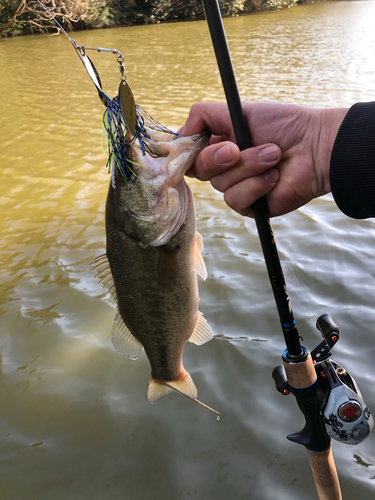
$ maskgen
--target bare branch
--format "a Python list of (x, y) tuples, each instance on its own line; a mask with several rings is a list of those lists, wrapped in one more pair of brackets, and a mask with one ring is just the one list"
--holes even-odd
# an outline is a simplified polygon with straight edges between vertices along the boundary
[[(106, 0), (96, 0), (95, 2), (88, 0), (42, 0), (45, 6), (52, 15), (58, 22), (68, 30), (72, 30), (74, 25), (81, 23), (87, 24), (95, 20), (100, 15), (100, 11), (106, 4)], [(47, 32), (52, 29), (60, 31), (58, 27), (51, 25), (51, 16), (43, 9), (39, 3), (34, 0), (21, 0), (20, 4), (10, 20), (4, 26), (0, 27), (0, 33), (4, 32), (16, 23), (25, 23), (37, 28), (41, 31)], [(21, 17), (26, 14), (29, 14), (29, 18)]]

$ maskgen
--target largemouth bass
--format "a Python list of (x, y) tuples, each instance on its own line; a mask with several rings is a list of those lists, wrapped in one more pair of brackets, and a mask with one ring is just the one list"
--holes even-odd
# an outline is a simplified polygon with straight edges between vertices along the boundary
[(136, 142), (127, 148), (127, 155), (135, 175), (131, 180), (125, 180), (117, 168), (109, 188), (106, 206), (106, 254), (95, 259), (93, 267), (104, 286), (106, 286), (117, 304), (117, 311), (112, 332), (112, 341), (115, 348), (124, 355), (134, 359), (138, 358), (143, 346), (151, 366), (151, 376), (148, 388), (148, 399), (152, 404), (174, 389), (193, 399), (197, 398), (196, 386), (182, 364), (183, 349), (187, 341), (200, 345), (212, 338), (212, 330), (198, 309), (199, 298), (196, 272), (205, 280), (207, 273), (202, 255), (203, 245), (202, 238), (196, 231), (196, 221), (194, 203), (191, 190), (184, 180), (184, 175), (208, 141), (209, 135), (205, 133), (189, 137), (181, 137), (149, 130), (150, 139), (144, 139), (147, 153)]

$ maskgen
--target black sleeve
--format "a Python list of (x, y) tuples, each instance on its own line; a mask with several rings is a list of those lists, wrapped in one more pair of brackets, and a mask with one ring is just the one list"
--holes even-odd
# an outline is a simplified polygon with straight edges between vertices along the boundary
[(375, 216), (375, 102), (358, 103), (351, 107), (344, 119), (337, 135), (332, 152), (330, 167), (330, 181), (332, 193), (336, 203), (342, 212), (352, 218), (361, 219)]

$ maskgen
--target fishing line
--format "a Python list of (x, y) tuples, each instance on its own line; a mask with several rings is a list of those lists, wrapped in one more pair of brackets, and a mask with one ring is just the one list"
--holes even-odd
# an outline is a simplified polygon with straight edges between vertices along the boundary
[[(35, 1), (44, 9), (59, 28), (68, 38), (72, 44), (82, 62), (83, 62), (82, 58), (85, 54), (85, 50), (95, 50), (99, 52), (108, 52), (116, 54), (118, 58), (120, 65), (120, 71), (124, 74), (124, 67), (121, 68), (121, 63), (123, 63), (123, 59), (121, 53), (115, 49), (110, 49), (99, 47), (95, 48), (89, 47), (79, 46), (73, 38), (69, 36), (69, 35), (66, 31), (53, 15), (40, 0)], [(89, 74), (90, 78), (92, 76)], [(86, 67), (85, 63), (84, 64)]]
[[(81, 46), (71, 37), (47, 8), (40, 0), (35, 1), (44, 9), (59, 28), (68, 38), (96, 88), (100, 99), (106, 108), (103, 118), (103, 130), (108, 146), (108, 158), (106, 167), (111, 175), (111, 183), (115, 189), (115, 173), (117, 168), (125, 182), (134, 181), (137, 176), (136, 167), (143, 165), (130, 160), (129, 155), (131, 149), (135, 144), (139, 145), (143, 156), (147, 154), (154, 157), (153, 153), (145, 139), (151, 139), (150, 135), (151, 131), (158, 131), (166, 134), (180, 137), (181, 135), (167, 128), (157, 121), (135, 102), (132, 92), (125, 73), (124, 58), (119, 50), (100, 47), (95, 48)], [(90, 58), (86, 54), (86, 50), (94, 50), (98, 52), (111, 53), (116, 55), (121, 76), (118, 94), (112, 99), (104, 92), (99, 74)], [(101, 142), (103, 147), (103, 138)]]
[[(309, 292), (309, 288), (305, 285), (302, 285), (295, 272), (293, 268), (293, 265), (291, 261), (284, 250), (282, 244), (280, 244), (280, 240), (278, 238), (278, 246), (280, 253), (284, 256), (284, 260), (286, 261), (288, 269), (290, 270), (294, 279), (297, 284), (297, 288), (301, 291), (300, 296), (304, 297), (300, 300), (307, 306), (307, 308), (310, 314), (310, 318), (314, 318), (317, 314), (313, 312), (311, 305), (312, 300)], [(322, 337), (325, 338), (324, 333), (321, 327), (319, 322), (316, 322), (316, 326)], [(301, 335), (301, 340), (304, 340), (302, 336)], [(289, 277), (289, 282), (292, 281)]]
[[(300, 291), (301, 301), (307, 308), (311, 319), (318, 315), (312, 310), (311, 302), (313, 302), (310, 291), (309, 292), (310, 287), (302, 283), (298, 277), (294, 269), (298, 266), (290, 260), (284, 248), (279, 234), (277, 241), (277, 245), (281, 254), (282, 254), (285, 262), (292, 275), (292, 278), (289, 277), (288, 282), (292, 281), (294, 279), (297, 285), (297, 289)], [(318, 321), (316, 324), (318, 330), (324, 339), (324, 333)]]
[[(279, 242), (281, 241), (278, 237), (277, 246), (284, 257), (285, 262), (286, 261), (288, 269), (290, 270), (294, 279), (297, 284), (297, 288), (299, 288), (303, 297), (302, 302), (306, 305), (311, 317), (312, 318), (316, 316), (312, 309), (311, 304), (312, 301), (309, 289), (306, 285), (302, 285), (295, 272), (293, 268), (293, 265), (287, 254), (287, 252), (285, 251), (282, 243)], [(322, 336), (324, 337), (324, 334), (318, 322), (316, 324), (317, 328)], [(263, 213), (264, 218), (268, 216), (262, 205), (259, 210)], [(276, 244), (274, 233), (273, 235), (273, 239)], [(302, 341), (304, 339), (300, 336)]]
[(279, 251), (282, 255), (287, 265), (287, 268), (291, 271), (292, 277), (295, 281), (297, 286), (297, 289), (301, 292), (302, 300), (306, 305), (309, 311), (311, 317), (316, 317), (311, 307), (311, 298), (309, 290), (307, 286), (302, 284), (298, 278), (294, 269), (296, 265), (294, 262), (293, 264), (291, 260), (288, 256), (279, 237), (278, 237), (277, 241), (277, 245), (279, 249)]
[(73, 42), (75, 43), (73, 39), (69, 37), (68, 33), (65, 30), (56, 19), (52, 14), (43, 4), (40, 0), (36, 0), (40, 5), (48, 14), (51, 18), (57, 25), (61, 30), (69, 39), (73, 44)]

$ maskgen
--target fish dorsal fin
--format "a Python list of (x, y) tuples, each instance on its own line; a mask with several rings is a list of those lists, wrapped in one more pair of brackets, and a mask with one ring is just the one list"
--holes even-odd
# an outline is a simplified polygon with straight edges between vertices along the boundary
[(196, 232), (196, 234), (194, 244), (194, 267), (197, 273), (198, 274), (205, 280), (207, 277), (207, 271), (205, 263), (202, 254), (204, 247), (203, 243), (203, 239), (199, 232)]
[(111, 337), (113, 345), (120, 353), (134, 360), (138, 358), (142, 351), (142, 345), (132, 334), (126, 325), (122, 318), (118, 309), (115, 318)]
[(199, 310), (197, 313), (197, 319), (195, 327), (189, 341), (197, 345), (201, 345), (207, 342), (213, 338), (213, 333), (211, 328), (207, 321)]
[(117, 296), (113, 278), (109, 262), (106, 253), (93, 260), (90, 264), (90, 266), (95, 273), (95, 277), (99, 278), (99, 284), (101, 284), (108, 289), (111, 296), (111, 300), (115, 302), (117, 301)]
[(191, 399), (195, 400), (198, 396), (197, 390), (195, 385), (189, 373), (185, 371), (185, 374), (183, 378), (176, 381), (158, 381), (151, 377), (149, 383), (147, 396), (151, 404), (155, 403), (164, 396), (168, 394), (174, 390), (183, 394)]

